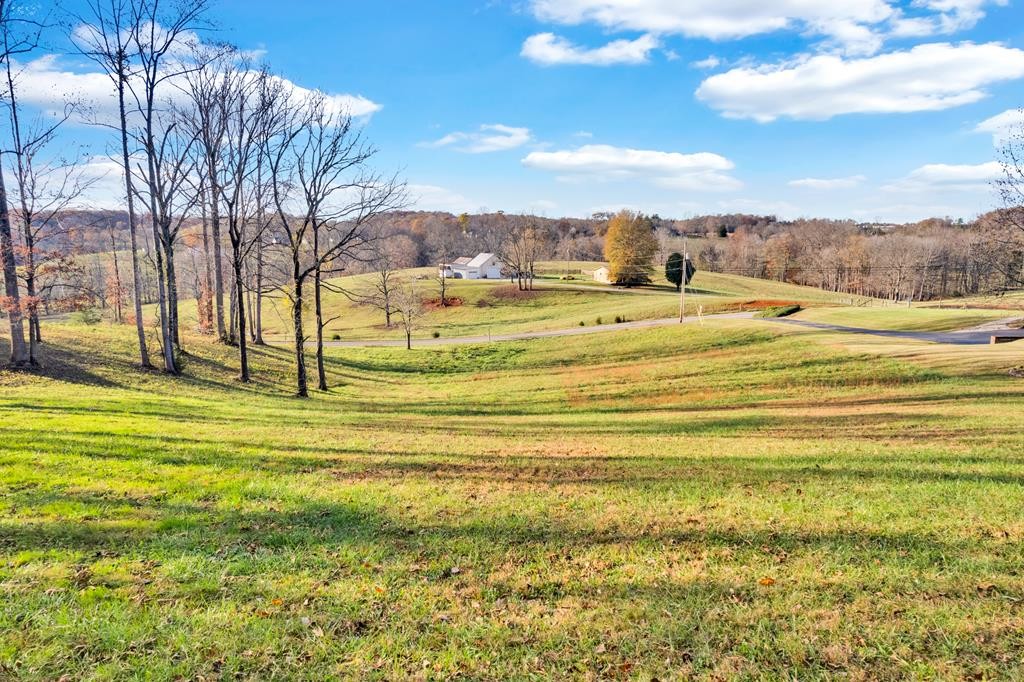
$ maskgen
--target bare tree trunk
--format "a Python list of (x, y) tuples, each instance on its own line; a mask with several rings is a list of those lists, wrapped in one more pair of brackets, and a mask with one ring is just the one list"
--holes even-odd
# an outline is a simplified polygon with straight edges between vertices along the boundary
[(249, 382), (250, 378), (247, 354), (246, 321), (245, 316), (244, 301), (242, 297), (243, 285), (243, 264), (240, 255), (233, 257), (234, 283), (236, 294), (237, 329), (240, 363), (240, 371), (239, 380), (245, 383)]
[(262, 333), (262, 309), (263, 287), (263, 256), (262, 239), (257, 244), (256, 284), (254, 322), (255, 330), (254, 345), (265, 345)]
[(211, 324), (213, 320), (213, 282), (208, 219), (205, 186), (203, 189), (203, 195), (200, 200), (202, 213), (202, 234), (204, 258), (204, 286), (206, 291), (205, 310), (199, 312), (204, 321)]
[(125, 83), (123, 78), (118, 80), (118, 89), (122, 161), (122, 166), (125, 176), (125, 181), (132, 268), (133, 278), (134, 308), (137, 334), (140, 351), (140, 363), (143, 368), (152, 368), (147, 347), (142, 309), (143, 288), (141, 268), (138, 255), (138, 245), (134, 199), (134, 189), (132, 185), (127, 123), (125, 100)]
[(31, 364), (25, 337), (12, 235), (6, 191), (2, 168), (0, 168), (0, 258), (3, 262), (5, 292), (8, 303), (7, 308), (11, 332), (11, 343), (10, 364), (15, 367), (23, 367)]
[(238, 295), (235, 277), (231, 277), (230, 288), (228, 294), (228, 324), (227, 343), (230, 345), (236, 345), (236, 340), (235, 338), (237, 326), (237, 309)]
[(121, 282), (119, 262), (115, 235), (112, 229), (110, 233), (111, 240), (112, 254), (115, 282), (115, 302), (116, 306), (115, 313), (115, 320), (119, 325), (123, 320), (123, 306), (122, 295), (123, 291)]
[(222, 341), (229, 340), (225, 324), (224, 301), (224, 287), (222, 265), (221, 232), (218, 193), (218, 187), (216, 183), (216, 169), (212, 168), (209, 171), (209, 180), (211, 184), (209, 206), (214, 258), (214, 304), (216, 315), (217, 334)]
[(318, 388), (322, 391), (327, 391), (328, 387), (325, 370), (324, 359), (323, 334), (324, 323), (323, 322), (321, 292), (321, 269), (318, 265), (315, 272), (314, 283), (315, 315), (316, 315), (317, 337), (316, 355), (318, 378)]
[(251, 312), (247, 319), (247, 331), (251, 342), (255, 342), (256, 332), (255, 334), (254, 317), (251, 313), (254, 309), (252, 285), (254, 275), (251, 270), (251, 262), (247, 258), (244, 269), (245, 275), (244, 279), (247, 284), (245, 291), (246, 308)]
[(37, 365), (37, 344), (41, 342), (41, 335), (36, 296), (35, 275), (34, 240), (31, 225), (31, 218), (28, 218), (23, 230), (25, 242), (25, 254), (26, 262), (25, 273), (26, 295), (31, 306), (29, 310), (28, 323), (29, 362), (33, 365)]
[(174, 361), (174, 348), (168, 315), (166, 278), (163, 260), (163, 251), (154, 223), (155, 241), (154, 247), (157, 276), (158, 310), (161, 333), (161, 350), (165, 371), (173, 374), (177, 372)]
[(152, 154), (149, 154), (149, 183), (151, 219), (154, 243), (155, 260), (157, 273), (159, 321), (160, 321), (162, 354), (165, 371), (172, 374), (177, 374), (174, 355), (174, 347), (168, 309), (168, 302), (166, 272), (164, 263), (163, 246), (156, 204), (157, 191), (154, 185), (155, 170), (153, 165)]
[(164, 244), (168, 302), (168, 324), (172, 343), (175, 350), (182, 352), (180, 338), (179, 326), (178, 291), (176, 273), (175, 258), (173, 242), (170, 237), (170, 227), (168, 223), (161, 226), (163, 234)]
[(308, 391), (305, 360), (303, 322), (302, 318), (303, 296), (303, 287), (299, 272), (299, 265), (296, 261), (293, 270), (293, 295), (292, 306), (294, 337), (294, 348), (296, 356), (296, 372), (297, 388), (296, 395), (303, 398), (308, 397)]

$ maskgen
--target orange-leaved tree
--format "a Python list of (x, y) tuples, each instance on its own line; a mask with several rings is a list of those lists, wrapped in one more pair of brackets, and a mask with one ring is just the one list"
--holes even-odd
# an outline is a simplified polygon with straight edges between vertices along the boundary
[(609, 277), (612, 284), (628, 286), (651, 283), (651, 263), (659, 247), (650, 219), (642, 214), (623, 210), (610, 219), (605, 239), (604, 253), (609, 265)]

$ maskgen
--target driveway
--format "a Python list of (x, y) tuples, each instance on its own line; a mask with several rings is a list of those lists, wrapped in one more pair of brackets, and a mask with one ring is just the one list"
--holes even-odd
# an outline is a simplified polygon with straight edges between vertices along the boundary
[(776, 318), (773, 322), (827, 331), (861, 334), (893, 338), (898, 338), (952, 345), (988, 345), (993, 335), (1024, 339), (1024, 330), (1008, 328), (1008, 324), (1019, 318), (1008, 318), (991, 322), (967, 329), (943, 332), (880, 330), (846, 326), (784, 318)]

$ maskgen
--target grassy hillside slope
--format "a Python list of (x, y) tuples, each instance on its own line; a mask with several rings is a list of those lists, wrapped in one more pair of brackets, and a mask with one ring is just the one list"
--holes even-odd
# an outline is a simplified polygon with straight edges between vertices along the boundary
[[(443, 337), (466, 336), (566, 328), (584, 325), (609, 324), (617, 317), (634, 320), (670, 317), (678, 314), (679, 296), (671, 286), (655, 286), (629, 290), (584, 280), (538, 279), (535, 292), (521, 292), (510, 282), (450, 280), (447, 295), (457, 300), (452, 307), (431, 306), (416, 335), (425, 338), (437, 333)], [(850, 302), (850, 297), (807, 287), (714, 273), (697, 273), (686, 297), (688, 314), (695, 315), (700, 305), (707, 314), (763, 306), (766, 302), (782, 300), (814, 305)], [(392, 329), (385, 329), (383, 313), (376, 309), (355, 304), (344, 294), (327, 292), (324, 296), (325, 319), (335, 319), (326, 329), (328, 339), (337, 333), (342, 339), (402, 338), (397, 321)], [(264, 326), (268, 338), (281, 341), (291, 332), (287, 300), (278, 297), (264, 313)], [(439, 291), (431, 270), (425, 268), (402, 273), (406, 277), (417, 277), (416, 286), (423, 298), (437, 302)], [(367, 291), (372, 277), (361, 275), (334, 280), (332, 284), (354, 293)], [(307, 315), (311, 326), (313, 318), (311, 309)]]
[(207, 678), (640, 678), (707, 677), (1012, 678), (1024, 675), (1024, 571), (1022, 385), (999, 370), (974, 371), (969, 377), (815, 342), (816, 334), (736, 322), (488, 346), (334, 351), (328, 365), (336, 390), (304, 402), (287, 397), (287, 354), (274, 348), (255, 351), (253, 386), (232, 383), (232, 352), (189, 336), (185, 378), (134, 372), (129, 329), (50, 326), (43, 376), (0, 375), (0, 676), (20, 679)]

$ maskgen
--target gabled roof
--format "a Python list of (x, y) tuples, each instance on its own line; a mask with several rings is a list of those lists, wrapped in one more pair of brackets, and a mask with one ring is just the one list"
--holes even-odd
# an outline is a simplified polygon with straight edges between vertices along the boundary
[(469, 265), (472, 259), (468, 257), (459, 257), (452, 262), (451, 265)]
[(467, 264), (470, 267), (480, 267), (484, 265), (487, 261), (491, 259), (494, 255), (493, 253), (480, 253)]

